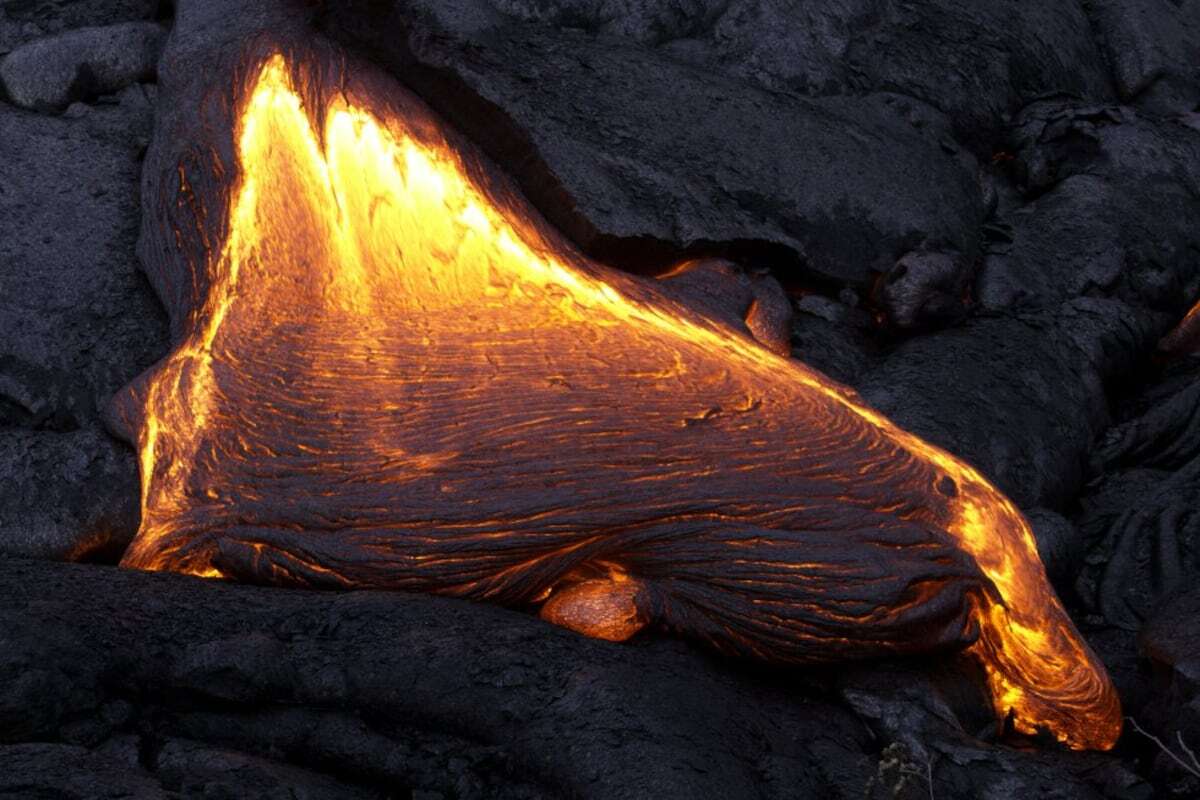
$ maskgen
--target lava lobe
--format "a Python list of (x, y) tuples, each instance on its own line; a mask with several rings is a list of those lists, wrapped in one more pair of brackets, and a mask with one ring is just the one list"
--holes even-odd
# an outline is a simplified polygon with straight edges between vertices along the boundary
[(114, 415), (141, 452), (142, 523), (123, 565), (275, 584), (403, 589), (543, 608), (546, 618), (592, 635), (622, 640), (647, 623), (665, 627), (729, 653), (797, 665), (966, 646), (986, 670), (997, 716), (1030, 733), (1043, 728), (1071, 747), (1108, 748), (1120, 733), (1120, 710), (1111, 682), (1050, 588), (1028, 525), (1013, 505), (970, 466), (894, 426), (843, 386), (672, 299), (661, 281), (629, 276), (589, 261), (545, 226), (468, 145), (452, 138), (422, 105), (396, 85), (367, 81), (352, 70), (274, 54), (256, 63), (230, 101), (235, 164), (196, 184), (185, 167), (155, 187), (163, 203), (189, 206), (212, 245), (200, 262), (180, 256), (169, 229), (156, 232), (165, 259), (152, 277), (170, 311), (176, 335), (172, 353), (117, 398)]

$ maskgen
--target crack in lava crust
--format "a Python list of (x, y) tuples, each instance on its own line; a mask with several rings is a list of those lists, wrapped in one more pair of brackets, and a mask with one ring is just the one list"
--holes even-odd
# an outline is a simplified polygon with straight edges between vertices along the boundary
[(623, 275), (588, 261), (539, 225), (531, 211), (470, 179), (465, 150), (448, 145), (433, 122), (389, 116), (352, 84), (318, 101), (278, 54), (256, 69), (240, 101), (235, 136), (239, 170), (229, 205), (227, 241), (203, 266), (205, 290), (172, 353), (117, 401), (141, 454), (143, 523), (123, 565), (289, 585), (397, 588), (528, 605), (570, 590), (623, 617), (599, 620), (614, 639), (630, 635), (638, 615), (722, 650), (783, 663), (808, 663), (968, 646), (986, 671), (996, 713), (1029, 734), (1043, 727), (1072, 747), (1110, 748), (1120, 731), (1120, 709), (1108, 677), (1065, 613), (1046, 578), (1028, 526), (1014, 506), (972, 468), (893, 425), (841, 385), (671, 301), (656, 281)]

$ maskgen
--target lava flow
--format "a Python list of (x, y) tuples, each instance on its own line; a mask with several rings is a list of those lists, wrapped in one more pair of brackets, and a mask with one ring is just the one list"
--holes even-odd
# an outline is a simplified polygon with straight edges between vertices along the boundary
[(594, 264), (563, 242), (517, 199), (478, 177), (484, 161), (446, 139), (431, 116), (403, 117), (349, 79), (325, 93), (278, 55), (255, 71), (239, 97), (224, 239), (187, 285), (204, 287), (200, 301), (178, 314), (183, 323), (172, 353), (118, 399), (118, 414), (141, 448), (142, 524), (125, 566), (302, 586), (393, 588), (461, 596), (520, 606), (542, 603), (544, 617), (592, 635), (621, 640), (649, 623), (727, 651), (781, 663), (814, 663), (966, 646), (985, 669), (996, 714), (1027, 734), (1043, 729), (1074, 748), (1109, 748), (1120, 734), (1120, 707), (1104, 669), (1073, 627), (1048, 582), (1028, 526), (1014, 506), (970, 466), (892, 425), (843, 386), (670, 298), (669, 280), (638, 279)]
[(1183, 319), (1159, 342), (1159, 350), (1165, 353), (1175, 355), (1182, 355), (1200, 352), (1200, 301), (1192, 306)]

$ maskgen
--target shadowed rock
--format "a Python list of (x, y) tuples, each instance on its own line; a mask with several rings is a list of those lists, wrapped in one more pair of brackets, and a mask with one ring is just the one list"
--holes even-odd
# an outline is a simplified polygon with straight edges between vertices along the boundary
[(1152, 112), (1189, 112), (1195, 110), (1200, 97), (1200, 3), (1195, 0), (1095, 0), (1089, 4), (1089, 12), (1095, 21), (1102, 46), (1112, 66), (1114, 80), (1122, 100), (1135, 103)]
[(131, 87), (113, 104), (75, 107), (67, 117), (54, 118), (0, 105), (0, 140), (5, 143), (5, 168), (0, 180), (0, 313), (3, 323), (0, 351), (0, 551), (47, 558), (118, 557), (137, 528), (137, 466), (132, 452), (104, 432), (98, 414), (121, 385), (160, 356), (166, 344), (164, 315), (137, 266), (135, 250), (141, 150), (149, 139), (152, 123), (151, 101), (140, 87)]
[(1079, 524), (1087, 537), (1092, 557), (1081, 581), (1084, 596), (1109, 624), (1136, 631), (1160, 599), (1190, 587), (1200, 576), (1200, 521), (1193, 511), (1200, 502), (1200, 384), (1196, 384), (1197, 360), (1193, 358), (1174, 364), (1162, 381), (1126, 408), (1127, 418), (1106, 433), (1097, 456), (1097, 471), (1103, 470), (1102, 477), (1084, 494)]
[(882, 276), (876, 290), (878, 303), (884, 310), (890, 323), (900, 329), (909, 330), (934, 328), (958, 321), (965, 316), (970, 272), (963, 259), (955, 254), (934, 252), (907, 253), (888, 271)]
[(161, 26), (151, 22), (130, 22), (105, 27), (81, 28), (23, 45), (0, 60), (0, 81), (9, 100), (22, 107), (45, 112), (62, 112), (73, 101), (115, 92), (133, 83), (152, 80), (165, 33)]
[(1142, 736), (1138, 737), (1154, 767), (1155, 781), (1162, 797), (1173, 798), (1194, 797), (1200, 790), (1200, 776), (1192, 770), (1200, 768), (1195, 757), (1200, 751), (1200, 593), (1191, 587), (1185, 592), (1171, 598), (1154, 609), (1138, 637), (1139, 649), (1149, 673), (1150, 696), (1144, 708), (1137, 712), (1141, 726), (1150, 735), (1157, 736), (1163, 747), (1152, 744)]
[(642, 267), (680, 249), (704, 250), (720, 243), (726, 251), (781, 253), (803, 262), (805, 275), (863, 286), (916, 246), (976, 254), (983, 205), (974, 171), (914, 127), (880, 97), (803, 98), (682, 62), (668, 51), (597, 34), (585, 26), (562, 28), (499, 13), (483, 0), (453, 6), (406, 0), (394, 3), (346, 2), (331, 4), (321, 23), (337, 37), (375, 54), (496, 160), (510, 167), (522, 191), (548, 219), (591, 255), (618, 266)]
[[(0, 794), (42, 791), (49, 797), (178, 797), (179, 793), (238, 798), (407, 796), (414, 791), (468, 798), (719, 798), (877, 800), (928, 798), (927, 768), (937, 798), (976, 798), (1020, 792), (1069, 800), (1092, 800), (1130, 780), (1109, 757), (1070, 753), (1033, 753), (972, 740), (953, 717), (969, 704), (970, 683), (948, 666), (931, 679), (929, 665), (885, 664), (832, 675), (755, 671), (701, 654), (676, 641), (651, 638), (620, 645), (584, 638), (522, 614), (457, 600), (399, 593), (325, 593), (240, 586), (182, 576), (0, 558)], [(898, 795), (904, 765), (921, 767)]]
[(873, 0), (732, 0), (688, 0), (684, 2), (567, 0), (479, 0), (457, 6), (473, 10), (466, 27), (483, 42), (490, 9), (555, 30), (581, 30), (592, 36), (623, 39), (710, 70), (736, 76), (768, 88), (815, 96), (882, 92), (910, 98), (941, 111), (961, 137), (980, 147), (1003, 126), (1004, 116), (1038, 97), (1058, 92), (1097, 99), (1109, 96), (1107, 73), (1086, 15), (1077, 3), (1000, 2), (937, 0), (914, 3), (896, 3)]
[(686, 262), (660, 278), (661, 285), (688, 305), (734, 328), (744, 327), (756, 340), (772, 351), (786, 357), (791, 355), (791, 328), (793, 313), (791, 302), (777, 281), (768, 274), (748, 274), (730, 262), (713, 259)]

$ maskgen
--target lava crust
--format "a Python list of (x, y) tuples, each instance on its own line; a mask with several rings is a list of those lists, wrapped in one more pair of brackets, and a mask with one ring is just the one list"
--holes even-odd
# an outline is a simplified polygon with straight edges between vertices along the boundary
[(660, 283), (594, 264), (548, 227), (470, 145), (446, 130), (417, 99), (372, 67), (325, 48), (262, 48), (241, 57), (229, 95), (187, 97), (187, 80), (162, 78), (177, 103), (203, 102), (205, 121), (184, 145), (168, 142), (172, 127), (160, 124), (145, 173), (142, 260), (171, 317), (174, 350), (115, 400), (112, 424), (140, 448), (142, 525), (123, 565), (264, 583), (337, 588), (372, 587), (438, 593), (519, 606), (545, 603), (547, 618), (588, 633), (620, 639), (650, 622), (734, 654), (797, 665), (967, 646), (986, 669), (997, 715), (1027, 734), (1044, 728), (1072, 747), (1110, 748), (1120, 731), (1120, 706), (1107, 676), (1066, 615), (1047, 580), (1028, 526), (1014, 506), (973, 468), (898, 428), (827, 377), (756, 342), (750, 334), (672, 300)]

